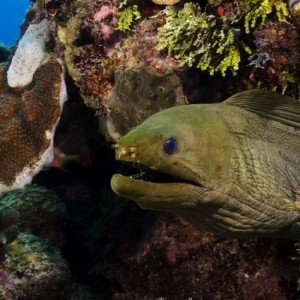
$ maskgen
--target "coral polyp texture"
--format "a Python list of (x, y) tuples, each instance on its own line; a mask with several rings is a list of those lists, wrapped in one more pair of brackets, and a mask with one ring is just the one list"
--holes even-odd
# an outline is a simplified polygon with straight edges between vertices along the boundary
[(53, 60), (41, 66), (38, 70), (37, 70), (31, 83), (26, 88), (12, 89), (7, 85), (6, 76), (6, 65), (0, 65), (0, 109), (1, 115), (0, 136), (0, 193), (23, 186), (31, 181), (32, 177), (40, 171), (44, 165), (51, 162), (53, 154), (53, 142), (54, 132), (62, 111), (62, 106), (66, 98), (66, 89), (64, 81), (64, 76), (61, 65), (57, 60)]

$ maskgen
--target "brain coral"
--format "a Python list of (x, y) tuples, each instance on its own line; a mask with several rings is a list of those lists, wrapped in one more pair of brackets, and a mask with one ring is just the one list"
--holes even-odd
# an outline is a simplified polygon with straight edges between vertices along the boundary
[(6, 76), (6, 65), (0, 65), (0, 117), (1, 121), (0, 128), (0, 194), (9, 190), (23, 186), (31, 181), (32, 177), (41, 170), (44, 165), (52, 160), (53, 154), (53, 141), (54, 131), (61, 114), (62, 105), (66, 98), (66, 92), (62, 68), (59, 62), (52, 60), (39, 68), (34, 75), (33, 81), (25, 88), (12, 89), (7, 85)]

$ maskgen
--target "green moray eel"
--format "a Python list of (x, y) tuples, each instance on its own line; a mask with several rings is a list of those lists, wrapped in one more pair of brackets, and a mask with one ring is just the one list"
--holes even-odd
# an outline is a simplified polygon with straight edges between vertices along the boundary
[(168, 174), (157, 182), (152, 175), (146, 177), (114, 175), (111, 180), (111, 186), (114, 192), (120, 196), (135, 201), (141, 208), (168, 211), (176, 214), (202, 229), (223, 236), (238, 238), (246, 238), (267, 236), (300, 240), (300, 232), (298, 223), (300, 216), (300, 102), (286, 96), (264, 90), (251, 90), (234, 95), (222, 103), (214, 104), (196, 104), (169, 108), (153, 115), (126, 135), (119, 139), (115, 147), (117, 160), (131, 162), (153, 172)]

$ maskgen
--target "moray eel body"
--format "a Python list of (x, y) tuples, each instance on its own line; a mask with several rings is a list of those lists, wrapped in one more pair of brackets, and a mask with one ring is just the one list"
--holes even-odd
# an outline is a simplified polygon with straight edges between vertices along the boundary
[[(168, 211), (176, 214), (202, 229), (223, 236), (239, 238), (249, 238), (259, 236), (270, 236), (300, 240), (300, 231), (296, 223), (300, 217), (300, 102), (286, 96), (263, 90), (253, 90), (236, 94), (221, 104), (198, 104), (175, 107), (156, 113), (119, 140), (116, 145), (116, 159), (136, 164), (151, 175), (134, 176), (128, 177), (118, 174), (112, 176), (111, 185), (114, 192), (120, 196), (135, 201), (141, 208)], [(156, 177), (161, 178), (157, 183)]]

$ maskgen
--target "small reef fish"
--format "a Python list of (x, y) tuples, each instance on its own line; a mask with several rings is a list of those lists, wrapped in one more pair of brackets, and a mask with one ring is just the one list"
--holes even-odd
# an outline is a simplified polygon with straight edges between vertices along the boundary
[(134, 201), (142, 208), (172, 212), (202, 229), (223, 236), (237, 238), (248, 238), (266, 236), (300, 240), (300, 226), (296, 225), (300, 218), (300, 102), (287, 96), (264, 90), (252, 90), (235, 94), (224, 102), (216, 104), (196, 104), (169, 108), (153, 115), (120, 139), (115, 146), (117, 160), (131, 162), (139, 166), (143, 170), (140, 175), (132, 176), (114, 175), (111, 180), (111, 186), (114, 192), (120, 196)]

